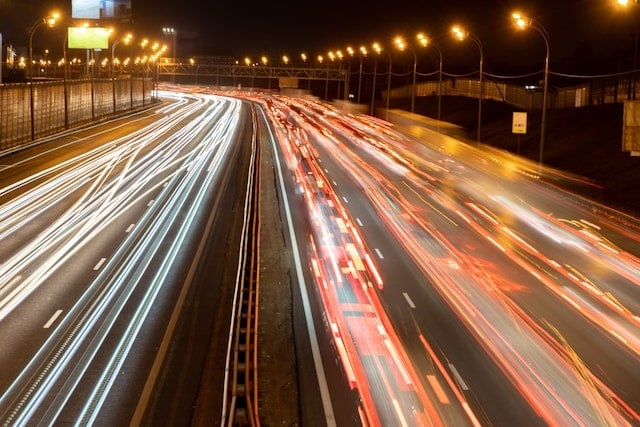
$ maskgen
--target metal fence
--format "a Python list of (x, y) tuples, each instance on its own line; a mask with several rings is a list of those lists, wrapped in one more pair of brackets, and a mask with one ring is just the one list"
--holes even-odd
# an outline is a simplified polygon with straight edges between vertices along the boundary
[(91, 79), (8, 84), (0, 85), (0, 151), (15, 147), (34, 140), (96, 121), (115, 116), (148, 105), (158, 100), (152, 77), (139, 77), (121, 76), (107, 79)]
[[(585, 83), (563, 87), (554, 87), (549, 93), (548, 108), (575, 108), (588, 106), (623, 102), (640, 98), (640, 84), (637, 83), (635, 74), (614, 77), (591, 79)], [(507, 103), (527, 111), (542, 109), (543, 95), (539, 89), (529, 89), (524, 86), (496, 81), (489, 79), (483, 79), (483, 99), (490, 99)], [(442, 96), (464, 96), (474, 98), (479, 98), (479, 79), (460, 79), (447, 79), (442, 81)], [(438, 95), (438, 82), (434, 81), (418, 82), (415, 88), (415, 96), (421, 97)], [(391, 98), (404, 98), (411, 97), (412, 84), (390, 90)], [(386, 96), (386, 90), (382, 95), (384, 100)]]

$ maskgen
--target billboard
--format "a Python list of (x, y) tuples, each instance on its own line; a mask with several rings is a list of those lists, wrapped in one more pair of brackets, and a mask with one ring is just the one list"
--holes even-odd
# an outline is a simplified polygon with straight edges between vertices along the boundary
[(132, 16), (131, 0), (72, 0), (72, 19), (100, 19), (122, 21), (130, 21)]
[(68, 49), (107, 49), (108, 45), (109, 29), (98, 27), (68, 27)]

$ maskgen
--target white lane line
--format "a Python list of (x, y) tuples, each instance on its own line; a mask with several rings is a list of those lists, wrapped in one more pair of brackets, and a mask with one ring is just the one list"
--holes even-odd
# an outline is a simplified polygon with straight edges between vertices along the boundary
[(408, 304), (411, 308), (416, 308), (416, 306), (410, 297), (406, 292), (403, 292), (403, 295)]
[(434, 375), (427, 374), (426, 376), (431, 386), (439, 400), (442, 404), (446, 404), (451, 403), (440, 383)]
[(342, 197), (345, 203), (349, 203), (347, 198), (343, 196), (344, 197)]
[(51, 327), (51, 326), (57, 319), (61, 314), (64, 311), (60, 309), (58, 310), (57, 310), (45, 324), (42, 328), (47, 329)]
[(380, 259), (384, 259), (384, 257), (381, 251), (377, 248), (375, 248), (375, 251), (378, 256)]
[(362, 228), (363, 224), (362, 221), (358, 218), (356, 218), (356, 223), (357, 221), (358, 226), (361, 226)]
[(333, 179), (332, 182), (335, 187), (336, 186), (338, 185), (337, 182), (336, 183)]
[(94, 266), (93, 270), (95, 271), (99, 270), (106, 260), (106, 258), (101, 258), (99, 262)]
[(147, 205), (148, 207), (152, 205), (154, 202), (153, 198), (152, 200), (149, 201)]
[(128, 233), (135, 227), (135, 224), (130, 224), (128, 228), (127, 228), (125, 232)]
[(456, 381), (460, 387), (464, 390), (469, 390), (469, 388), (453, 364), (449, 363), (449, 367)]

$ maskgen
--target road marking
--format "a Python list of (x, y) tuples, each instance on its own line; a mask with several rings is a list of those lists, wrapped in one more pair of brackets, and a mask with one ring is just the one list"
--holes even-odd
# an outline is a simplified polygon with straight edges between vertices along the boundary
[(403, 295), (405, 299), (411, 308), (416, 308), (416, 306), (410, 297), (406, 292), (403, 292)]
[(446, 404), (450, 403), (450, 402), (440, 383), (434, 375), (426, 375), (427, 379), (435, 393), (441, 403)]
[(61, 314), (64, 311), (60, 309), (58, 310), (57, 310), (45, 324), (43, 327), (44, 329), (48, 329), (57, 319)]
[(129, 233), (135, 226), (135, 224), (130, 224), (128, 228), (126, 229), (126, 233)]
[(335, 187), (336, 186), (338, 185), (337, 182), (336, 183), (333, 179), (332, 182)]
[(615, 331), (610, 329), (609, 332), (615, 337), (622, 342), (622, 343), (627, 344), (627, 340), (620, 335)]
[(450, 369), (453, 374), (456, 381), (461, 388), (466, 391), (470, 389), (469, 388), (453, 364), (450, 363), (448, 364)]
[(152, 205), (154, 202), (153, 198), (152, 200), (149, 201), (147, 205), (148, 207)]
[(347, 198), (343, 196), (344, 197), (342, 197), (345, 203), (349, 203)]
[(356, 218), (356, 221), (358, 225), (362, 227), (363, 225), (363, 224), (359, 218)]
[(377, 248), (375, 248), (375, 251), (378, 256), (380, 259), (384, 259), (384, 257), (381, 251)]
[(93, 270), (95, 271), (99, 270), (106, 260), (106, 258), (101, 258), (99, 262), (94, 266)]

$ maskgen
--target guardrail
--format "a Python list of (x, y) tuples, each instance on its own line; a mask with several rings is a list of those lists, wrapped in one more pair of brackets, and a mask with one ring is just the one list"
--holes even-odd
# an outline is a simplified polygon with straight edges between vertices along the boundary
[(243, 229), (237, 278), (226, 365), (223, 398), (223, 410), (221, 426), (259, 426), (257, 386), (258, 295), (259, 261), (259, 238), (260, 232), (259, 209), (260, 197), (259, 163), (260, 150), (257, 140), (257, 121), (253, 120), (253, 152), (251, 157), (244, 212)]

